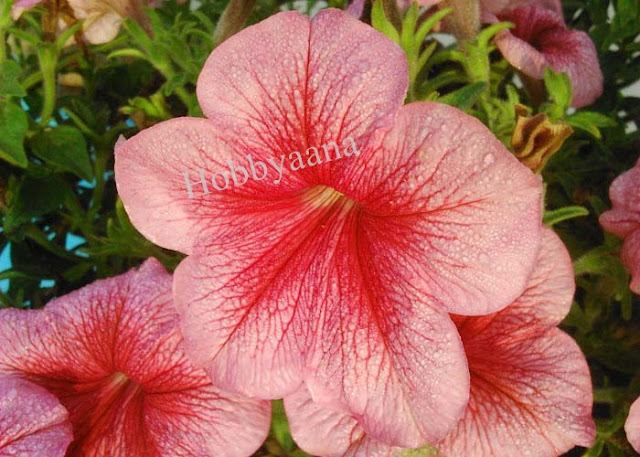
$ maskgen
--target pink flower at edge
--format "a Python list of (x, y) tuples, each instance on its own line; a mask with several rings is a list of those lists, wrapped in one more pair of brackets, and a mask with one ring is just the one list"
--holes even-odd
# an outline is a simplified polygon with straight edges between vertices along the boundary
[[(522, 292), (540, 244), (540, 180), (522, 166), (479, 121), (449, 106), (419, 102), (401, 108), (408, 84), (407, 63), (403, 51), (391, 40), (346, 13), (329, 8), (311, 19), (294, 12), (280, 13), (231, 37), (212, 52), (198, 80), (197, 95), (207, 119), (182, 118), (160, 123), (131, 138), (114, 152), (117, 188), (134, 225), (154, 243), (189, 255), (174, 272), (174, 294), (189, 356), (206, 370), (218, 386), (262, 398), (279, 398), (295, 392), (304, 381), (322, 403), (345, 405), (361, 417), (367, 432), (389, 442), (413, 447), (443, 437), (461, 415), (468, 398), (468, 372), (461, 342), (448, 312), (482, 315), (504, 307)], [(243, 176), (240, 166), (260, 177), (258, 162), (292, 164), (293, 151), (301, 151), (305, 167), (279, 176), (271, 164), (265, 176), (217, 192), (210, 176), (224, 172), (232, 162), (238, 184)], [(343, 158), (327, 160), (321, 145), (339, 144)], [(194, 198), (189, 198), (184, 173), (194, 184)], [(202, 170), (209, 184), (206, 195), (197, 170)]]
[(75, 436), (67, 456), (157, 457), (200, 456), (249, 456), (259, 447), (267, 436), (270, 418), (269, 402), (246, 399), (217, 390), (203, 371), (193, 366), (185, 357), (171, 297), (171, 277), (155, 259), (149, 259), (140, 268), (119, 276), (95, 282), (77, 291), (52, 301), (42, 310), (33, 311), (10, 309), (0, 310), (0, 374), (22, 377), (46, 389), (56, 396), (69, 413)]
[[(546, 457), (561, 455), (575, 445), (590, 446), (595, 436), (595, 426), (591, 417), (592, 391), (588, 366), (579, 348), (569, 336), (555, 327), (569, 310), (575, 288), (571, 260), (561, 241), (551, 230), (546, 229), (539, 258), (526, 290), (512, 305), (495, 314), (477, 317), (455, 316), (468, 359), (471, 376), (471, 397), (463, 417), (454, 430), (437, 447), (444, 457), (511, 457), (515, 455)], [(319, 456), (386, 457), (401, 455), (402, 448), (389, 446), (367, 435), (356, 416), (342, 410), (328, 408), (314, 402), (305, 387), (284, 400), (293, 438), (303, 450)]]
[(542, 80), (544, 69), (548, 66), (559, 72), (566, 72), (569, 76), (573, 89), (572, 106), (578, 108), (592, 104), (603, 92), (603, 78), (596, 49), (591, 39), (585, 32), (567, 29), (562, 14), (562, 10), (558, 1), (546, 0), (536, 2), (520, 1), (509, 3), (508, 7), (498, 10), (500, 2), (483, 1), (482, 4), (493, 20), (508, 21), (515, 24), (515, 28), (499, 32), (495, 40), (497, 46), (507, 61), (526, 76), (538, 80)]
[(21, 456), (36, 457), (64, 457), (69, 444), (73, 439), (71, 426), (68, 420), (68, 414), (66, 410), (54, 396), (43, 388), (20, 378), (10, 377), (0, 377), (0, 457), (17, 457)]
[(630, 270), (632, 277), (630, 288), (635, 294), (640, 294), (640, 158), (633, 168), (623, 173), (612, 182), (609, 191), (609, 195), (612, 202), (612, 209), (603, 213), (599, 220), (601, 225), (606, 231), (610, 232), (624, 240), (621, 255), (622, 262)]
[(640, 398), (638, 398), (631, 406), (627, 420), (626, 420), (624, 428), (629, 442), (635, 450), (636, 452), (640, 453)]
[(16, 20), (20, 17), (23, 12), (34, 7), (42, 2), (44, 0), (16, 0), (12, 5), (11, 14), (13, 19)]

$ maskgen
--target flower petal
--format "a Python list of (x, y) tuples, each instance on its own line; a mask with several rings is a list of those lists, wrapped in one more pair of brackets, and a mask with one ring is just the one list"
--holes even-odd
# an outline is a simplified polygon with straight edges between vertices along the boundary
[[(378, 128), (388, 123), (403, 102), (408, 84), (408, 68), (406, 58), (400, 47), (380, 33), (348, 14), (336, 9), (320, 11), (312, 20), (295, 12), (280, 13), (244, 30), (223, 43), (212, 52), (199, 77), (197, 87), (198, 99), (206, 116), (234, 136), (245, 150), (261, 149), (269, 151), (275, 157), (295, 151), (304, 151), (311, 146), (317, 147), (330, 141), (340, 141), (349, 135), (359, 143)], [(314, 173), (327, 172), (330, 167), (316, 167)]]
[(289, 396), (285, 397), (284, 402), (292, 436), (294, 440), (302, 450), (313, 455), (323, 457), (393, 457), (400, 448), (389, 446), (368, 437), (354, 416), (344, 411), (325, 407), (313, 401), (307, 389), (303, 386), (296, 392)]
[(640, 398), (638, 398), (632, 405), (630, 409), (628, 417), (625, 424), (625, 430), (628, 440), (636, 451), (640, 453)]
[(414, 281), (418, 281), (436, 305), (450, 312), (467, 315), (481, 315), (504, 308), (522, 293), (538, 252), (541, 234), (540, 211), (541, 184), (539, 178), (518, 162), (483, 124), (453, 107), (435, 103), (412, 103), (402, 108), (398, 113), (394, 127), (385, 137), (379, 149), (365, 150), (332, 186), (363, 206), (368, 227), (377, 238), (371, 240), (373, 252), (385, 252), (399, 263), (407, 265)]
[(534, 270), (528, 280), (526, 289), (520, 297), (511, 305), (501, 312), (513, 319), (513, 324), (536, 324), (546, 326), (556, 326), (565, 318), (571, 307), (575, 290), (575, 283), (573, 266), (569, 253), (560, 238), (550, 228), (544, 228), (541, 247)]
[[(279, 179), (276, 168), (268, 161), (264, 152), (256, 151), (244, 154), (238, 144), (227, 138), (209, 120), (192, 118), (178, 118), (155, 125), (121, 144), (115, 151), (115, 173), (118, 192), (133, 223), (140, 232), (153, 242), (164, 247), (190, 254), (200, 239), (210, 245), (215, 242), (221, 248), (236, 238), (250, 237), (255, 230), (255, 216), (282, 205), (276, 200), (295, 197), (307, 184), (295, 173)], [(247, 181), (240, 186), (233, 185), (232, 166), (238, 182)], [(213, 176), (220, 188), (228, 184), (228, 188), (221, 190), (214, 189)], [(202, 185), (199, 169), (206, 180), (207, 188)]]
[(64, 457), (68, 446), (73, 438), (67, 412), (54, 396), (41, 387), (22, 379), (11, 377), (1, 377), (0, 382), (0, 456), (59, 457)]
[(609, 190), (609, 195), (613, 205), (612, 209), (603, 213), (600, 217), (600, 223), (605, 230), (623, 238), (627, 236), (633, 231), (640, 228), (640, 161), (638, 161), (634, 167), (618, 176), (612, 183)]
[(630, 270), (632, 277), (630, 288), (633, 292), (640, 295), (640, 229), (637, 229), (625, 238), (621, 252), (621, 259), (624, 265)]
[(181, 336), (177, 327), (177, 315), (171, 302), (171, 277), (155, 259), (150, 259), (137, 271), (133, 270), (121, 276), (99, 281), (51, 302), (41, 311), (4, 310), (0, 312), (0, 372), (22, 376), (46, 388), (57, 396), (70, 413), (75, 439), (69, 452), (120, 457), (148, 456), (151, 451), (160, 456), (182, 456), (205, 455), (248, 456), (259, 447), (267, 434), (270, 416), (268, 403), (221, 393), (214, 388), (204, 372), (194, 367), (184, 356)]
[(560, 455), (576, 445), (589, 446), (595, 437), (595, 426), (591, 417), (592, 393), (588, 365), (578, 346), (568, 335), (555, 328), (543, 330), (534, 326), (527, 332), (514, 332), (506, 325), (491, 325), (481, 332), (474, 328), (475, 333), (467, 332), (463, 326), (461, 331), (471, 370), (471, 397), (465, 415), (456, 428), (439, 446), (445, 456), (484, 457), (506, 457), (523, 454), (542, 457)]
[(561, 14), (538, 4), (532, 4), (501, 12), (498, 16), (500, 20), (513, 22), (516, 26), (514, 30), (501, 32), (495, 42), (505, 58), (516, 68), (534, 79), (542, 79), (544, 68), (548, 65), (556, 71), (568, 73), (573, 91), (572, 106), (579, 108), (590, 104), (601, 95), (603, 88), (603, 77), (599, 64), (595, 45), (585, 32), (567, 29)]

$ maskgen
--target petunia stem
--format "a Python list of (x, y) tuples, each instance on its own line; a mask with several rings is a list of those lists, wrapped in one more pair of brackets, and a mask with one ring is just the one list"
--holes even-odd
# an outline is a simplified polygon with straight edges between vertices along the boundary
[(257, 0), (230, 0), (218, 22), (213, 37), (213, 43), (215, 47), (242, 29)]
[(6, 31), (7, 27), (11, 24), (11, 8), (13, 1), (11, 0), (4, 0), (0, 9), (0, 65), (6, 58)]
[(457, 38), (461, 41), (468, 41), (473, 39), (477, 34), (480, 28), (480, 8), (478, 0), (444, 0), (439, 5), (440, 8), (452, 8), (452, 13), (445, 18), (446, 23)]
[(56, 73), (57, 51), (54, 45), (48, 44), (42, 44), (38, 49), (38, 56), (43, 82), (43, 105), (40, 117), (40, 125), (47, 125), (50, 120), (55, 108), (56, 98)]

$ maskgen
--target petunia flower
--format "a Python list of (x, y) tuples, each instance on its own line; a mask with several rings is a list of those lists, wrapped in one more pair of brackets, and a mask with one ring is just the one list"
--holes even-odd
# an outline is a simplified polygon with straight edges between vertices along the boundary
[(5, 457), (27, 456), (32, 457), (64, 457), (68, 446), (72, 439), (72, 433), (67, 411), (53, 395), (43, 388), (22, 379), (11, 377), (1, 377), (0, 382), (0, 456)]
[[(576, 445), (589, 446), (595, 437), (595, 428), (591, 415), (592, 391), (587, 363), (578, 346), (569, 336), (555, 327), (569, 310), (575, 288), (571, 260), (561, 240), (548, 228), (543, 236), (543, 245), (534, 271), (523, 294), (504, 310), (488, 316), (470, 317), (455, 316), (465, 349), (471, 374), (471, 396), (463, 417), (456, 427), (437, 447), (444, 457), (510, 457), (516, 455), (526, 455), (542, 457), (560, 455)], [(328, 408), (316, 403), (304, 388), (284, 399), (293, 439), (306, 451), (322, 456), (390, 457), (401, 454), (402, 448), (388, 446), (365, 433), (358, 416), (337, 408)]]
[(625, 423), (625, 431), (629, 442), (636, 451), (640, 453), (640, 398), (638, 398), (631, 406), (628, 417)]
[(601, 95), (603, 88), (603, 76), (600, 68), (596, 49), (591, 39), (585, 32), (568, 29), (563, 19), (561, 6), (558, 0), (519, 1), (513, 2), (483, 0), (482, 5), (485, 11), (485, 20), (492, 21), (499, 20), (515, 23), (515, 28), (499, 32), (495, 40), (497, 46), (507, 61), (526, 76), (536, 80), (542, 80), (545, 67), (550, 67), (555, 71), (568, 73), (572, 86), (572, 106), (579, 108), (591, 104)]
[(640, 294), (640, 159), (634, 167), (617, 177), (612, 183), (609, 190), (609, 195), (613, 205), (612, 209), (603, 213), (599, 220), (603, 228), (624, 240), (621, 255), (622, 262), (630, 270), (632, 277), (630, 288), (635, 294)]
[(540, 180), (522, 166), (480, 122), (454, 108), (434, 103), (402, 105), (408, 84), (407, 63), (403, 51), (388, 38), (342, 11), (328, 8), (311, 19), (294, 12), (280, 13), (235, 35), (213, 51), (199, 77), (196, 94), (207, 119), (179, 118), (155, 125), (125, 142), (114, 153), (117, 188), (134, 225), (155, 244), (188, 254), (174, 274), (174, 293), (188, 354), (220, 387), (263, 398), (279, 398), (295, 392), (304, 381), (323, 404), (346, 405), (360, 416), (367, 432), (388, 442), (414, 446), (443, 436), (456, 422), (468, 399), (468, 372), (461, 342), (448, 312), (482, 314), (503, 308), (522, 292), (540, 242)]
[(271, 410), (267, 402), (246, 399), (217, 390), (203, 371), (193, 366), (185, 357), (171, 297), (171, 277), (155, 259), (149, 259), (140, 268), (119, 276), (99, 281), (51, 302), (42, 310), (33, 311), (10, 309), (0, 310), (0, 374), (22, 377), (46, 389), (56, 396), (69, 413), (75, 437), (66, 456), (160, 457), (197, 456), (249, 456), (259, 447), (267, 435)]

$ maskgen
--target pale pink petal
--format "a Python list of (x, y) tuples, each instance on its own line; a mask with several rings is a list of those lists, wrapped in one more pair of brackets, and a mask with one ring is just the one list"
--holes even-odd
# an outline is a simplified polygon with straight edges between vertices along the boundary
[(592, 392), (588, 366), (578, 346), (570, 337), (554, 327), (567, 313), (571, 304), (574, 288), (571, 260), (560, 239), (549, 229), (545, 229), (538, 261), (524, 292), (512, 305), (494, 315), (475, 317), (456, 317), (456, 322), (463, 341), (471, 375), (471, 398), (464, 417), (457, 427), (440, 446), (445, 455), (477, 457), (510, 457), (516, 452), (533, 456), (557, 456), (577, 445), (588, 446), (594, 438), (595, 428), (591, 415)]
[[(334, 8), (320, 11), (312, 20), (295, 12), (280, 13), (231, 37), (212, 52), (199, 77), (197, 87), (198, 100), (206, 116), (232, 135), (244, 150), (265, 149), (273, 156), (298, 151), (350, 136), (360, 143), (375, 130), (389, 123), (397, 109), (402, 105), (408, 84), (407, 60), (401, 48), (383, 35), (350, 15)], [(304, 170), (302, 174), (327, 173), (331, 166)]]
[(71, 446), (71, 454), (106, 455), (117, 457), (130, 457), (154, 455), (169, 457), (203, 455), (247, 456), (258, 448), (266, 436), (269, 422), (269, 404), (222, 393), (214, 388), (204, 372), (194, 367), (184, 356), (181, 337), (177, 327), (177, 316), (171, 302), (171, 278), (155, 259), (150, 259), (137, 271), (133, 270), (121, 276), (99, 281), (50, 303), (41, 311), (0, 310), (0, 372), (25, 377), (54, 393), (69, 412), (75, 439)]
[[(178, 118), (152, 126), (120, 145), (115, 152), (115, 169), (118, 191), (133, 224), (150, 240), (164, 247), (190, 254), (199, 240), (222, 247), (237, 238), (250, 237), (255, 230), (255, 217), (271, 208), (275, 210), (286, 205), (279, 203), (277, 199), (299, 201), (298, 194), (307, 186), (298, 175), (283, 167), (283, 176), (279, 177), (263, 151), (244, 152), (231, 138), (226, 138), (208, 119)], [(210, 177), (216, 174), (218, 188), (226, 187), (222, 172), (230, 184), (224, 191), (215, 189)], [(231, 161), (238, 182), (247, 181), (240, 186), (234, 185), (229, 165)], [(263, 180), (257, 180), (252, 176), (264, 176), (260, 163), (269, 168)], [(207, 189), (203, 187), (199, 171), (206, 177)], [(249, 164), (247, 155), (251, 156), (252, 169)]]
[(621, 255), (622, 261), (632, 274), (631, 290), (640, 295), (640, 159), (633, 168), (625, 172), (616, 178), (611, 185), (609, 193), (612, 204), (612, 209), (603, 213), (599, 220), (604, 229), (624, 239)]
[(632, 405), (630, 409), (628, 417), (625, 424), (625, 430), (628, 440), (636, 451), (640, 453), (640, 398), (638, 398)]
[(632, 278), (630, 285), (630, 289), (636, 294), (640, 294), (640, 229), (637, 229), (625, 238), (621, 252), (621, 259), (623, 263), (629, 270), (631, 272)]
[(544, 67), (549, 66), (556, 71), (568, 73), (573, 91), (572, 106), (579, 108), (592, 103), (602, 92), (603, 79), (595, 46), (589, 36), (585, 32), (567, 29), (561, 15), (540, 5), (534, 4), (500, 12), (497, 17), (501, 20), (513, 22), (517, 28), (500, 32), (495, 42), (505, 58), (516, 68), (531, 78), (542, 79)]
[(611, 210), (604, 212), (600, 217), (600, 223), (604, 229), (622, 238), (626, 237), (633, 231), (640, 228), (640, 161), (638, 161), (634, 167), (618, 176), (612, 183), (609, 190), (609, 195), (613, 206)]
[(587, 363), (579, 348), (571, 338), (560, 330), (530, 327), (530, 331), (511, 329), (505, 325), (491, 325), (480, 333), (476, 327), (471, 334), (460, 328), (471, 371), (471, 397), (465, 415), (456, 428), (439, 447), (444, 455), (472, 457), (511, 457), (515, 455), (529, 455), (533, 457), (559, 456), (577, 445), (590, 446), (595, 436), (595, 426), (591, 417), (592, 389)]
[(395, 457), (403, 449), (384, 444), (369, 437), (353, 415), (341, 410), (325, 407), (313, 401), (307, 389), (303, 386), (295, 393), (285, 398), (284, 402), (292, 436), (294, 440), (302, 450), (315, 456), (326, 457)]
[(68, 415), (66, 410), (54, 396), (43, 388), (22, 379), (11, 377), (1, 377), (0, 382), (0, 457), (14, 457), (18, 456), (39, 457), (64, 457), (69, 443), (73, 440), (71, 425), (68, 420)]
[(573, 266), (569, 253), (561, 240), (551, 229), (545, 228), (543, 232), (542, 244), (534, 270), (529, 278), (524, 292), (515, 302), (504, 310), (503, 314), (509, 316), (512, 320), (513, 324), (522, 323), (550, 326), (558, 325), (567, 315), (571, 307), (575, 290), (575, 283)]

